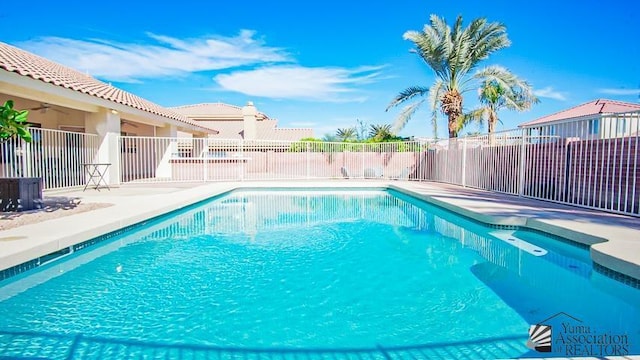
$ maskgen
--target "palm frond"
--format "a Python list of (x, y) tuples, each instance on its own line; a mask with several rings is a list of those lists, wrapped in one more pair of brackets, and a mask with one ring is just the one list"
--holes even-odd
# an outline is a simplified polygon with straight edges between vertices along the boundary
[(474, 122), (478, 123), (480, 125), (484, 125), (484, 124), (487, 120), (488, 117), (486, 108), (478, 108), (464, 114), (463, 117), (463, 122), (465, 125)]
[(496, 22), (486, 24), (486, 19), (477, 19), (477, 23), (472, 25), (474, 30), (470, 35), (473, 46), (472, 52), (470, 57), (474, 59), (476, 63), (487, 58), (494, 52), (511, 45), (506, 32), (506, 28), (503, 24)]
[(397, 95), (391, 102), (387, 107), (385, 111), (387, 111), (392, 108), (400, 104), (410, 100), (416, 97), (424, 96), (429, 93), (429, 89), (421, 86), (413, 86), (404, 90)]
[(438, 113), (440, 109), (439, 105), (442, 97), (447, 89), (445, 84), (442, 79), (438, 79), (429, 89), (428, 96), (428, 100), (431, 111), (431, 120), (434, 136), (437, 137), (438, 127), (437, 123)]
[(402, 110), (394, 122), (390, 129), (392, 133), (397, 133), (403, 129), (411, 118), (412, 118), (415, 113), (426, 100), (422, 99), (418, 101), (403, 108)]

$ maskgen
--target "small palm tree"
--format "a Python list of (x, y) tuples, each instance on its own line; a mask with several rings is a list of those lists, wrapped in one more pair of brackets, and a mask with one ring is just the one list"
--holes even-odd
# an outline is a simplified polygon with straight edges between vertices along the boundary
[(336, 133), (336, 136), (338, 140), (344, 142), (354, 140), (356, 137), (356, 130), (353, 128), (339, 128)]
[(480, 62), (486, 59), (493, 53), (510, 45), (505, 26), (496, 22), (490, 23), (484, 18), (475, 19), (466, 27), (462, 28), (463, 18), (459, 15), (452, 27), (448, 26), (444, 19), (435, 15), (430, 15), (430, 24), (425, 25), (423, 31), (408, 31), (404, 34), (404, 38), (414, 43), (415, 47), (414, 52), (418, 54), (434, 72), (436, 76), (436, 80), (430, 87), (418, 86), (409, 87), (397, 95), (388, 106), (387, 110), (410, 100), (419, 99), (418, 101), (403, 108), (392, 129), (396, 132), (403, 128), (409, 120), (424, 102), (428, 101), (432, 111), (432, 123), (437, 135), (437, 115), (438, 109), (447, 116), (449, 137), (456, 137), (464, 123), (463, 108), (463, 93), (478, 86), (473, 86), (475, 81), (481, 79), (480, 75), (470, 75)]
[(539, 99), (534, 95), (531, 86), (525, 81), (520, 79), (502, 67), (495, 66), (484, 69), (479, 76), (485, 79), (478, 91), (481, 107), (465, 115), (466, 122), (475, 121), (482, 123), (487, 122), (489, 133), (493, 133), (497, 122), (499, 122), (498, 111), (505, 109), (519, 111), (525, 111), (531, 108), (533, 104), (539, 103)]
[(379, 125), (371, 124), (369, 132), (369, 138), (376, 142), (382, 142), (392, 140), (396, 137), (393, 134), (391, 125), (387, 124)]

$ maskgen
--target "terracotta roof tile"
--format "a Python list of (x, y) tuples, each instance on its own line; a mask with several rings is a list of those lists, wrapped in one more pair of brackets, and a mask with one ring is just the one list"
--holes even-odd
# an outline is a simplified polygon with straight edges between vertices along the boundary
[[(180, 106), (169, 108), (192, 119), (200, 117), (206, 118), (221, 117), (242, 119), (242, 107), (219, 102), (215, 103), (204, 103)], [(265, 114), (258, 111), (257, 118), (260, 120), (270, 118)]]
[(163, 107), (147, 100), (98, 80), (86, 74), (7, 44), (0, 42), (0, 69), (15, 73), (58, 86), (134, 108), (139, 110), (194, 126), (201, 127), (198, 123), (191, 120), (185, 116), (174, 111)]
[(605, 99), (597, 99), (568, 109), (527, 122), (518, 125), (528, 127), (534, 125), (544, 124), (558, 121), (568, 119), (600, 114), (621, 113), (623, 112), (640, 111), (640, 104), (631, 103)]

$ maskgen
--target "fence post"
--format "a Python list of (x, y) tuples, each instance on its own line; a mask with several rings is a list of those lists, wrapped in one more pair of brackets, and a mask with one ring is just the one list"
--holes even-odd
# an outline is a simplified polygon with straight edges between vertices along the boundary
[(306, 176), (308, 180), (310, 177), (310, 145), (311, 145), (308, 141), (306, 144)]
[(466, 156), (467, 150), (466, 152), (467, 147), (467, 143), (466, 139), (467, 137), (466, 136), (462, 138), (463, 145), (462, 143), (462, 160), (461, 179), (461, 183), (462, 187), (466, 187)]
[(363, 142), (361, 145), (361, 150), (362, 168), (362, 178), (364, 178), (365, 162), (365, 145)]
[(526, 135), (526, 131), (527, 131), (524, 127), (521, 131), (521, 139), (519, 159), (518, 183), (518, 196), (524, 196), (524, 192), (525, 178), (524, 180), (525, 173), (525, 169)]
[(238, 140), (238, 154), (239, 152), (238, 160), (236, 164), (238, 164), (238, 176), (240, 181), (244, 181), (244, 164), (245, 158), (244, 160), (243, 144), (243, 140)]
[[(193, 146), (194, 151), (192, 153), (192, 157), (196, 159), (196, 152), (197, 154), (197, 158), (202, 158), (203, 168), (203, 174), (204, 182), (208, 182), (208, 153), (209, 155), (208, 146), (208, 142), (207, 138), (194, 138), (195, 142)], [(204, 150), (206, 146), (207, 151)]]
[(20, 138), (22, 156), (21, 161), (21, 172), (20, 177), (31, 177), (31, 150), (29, 145), (30, 144)]

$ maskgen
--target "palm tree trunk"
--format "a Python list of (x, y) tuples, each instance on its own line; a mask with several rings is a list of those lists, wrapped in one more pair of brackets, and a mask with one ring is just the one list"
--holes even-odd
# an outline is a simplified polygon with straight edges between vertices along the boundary
[(447, 115), (448, 119), (448, 124), (449, 138), (456, 138), (458, 134), (459, 126), (458, 122), (462, 114), (462, 106), (463, 100), (462, 95), (457, 91), (459, 90), (454, 89), (444, 94), (441, 99), (441, 106), (443, 113)]
[(489, 142), (489, 146), (494, 146), (495, 142), (495, 137), (494, 133), (495, 129), (495, 125), (497, 121), (497, 117), (494, 111), (489, 112), (488, 122)]
[(448, 128), (449, 138), (456, 138), (458, 134), (458, 125), (457, 123), (458, 115), (452, 114), (448, 114)]

